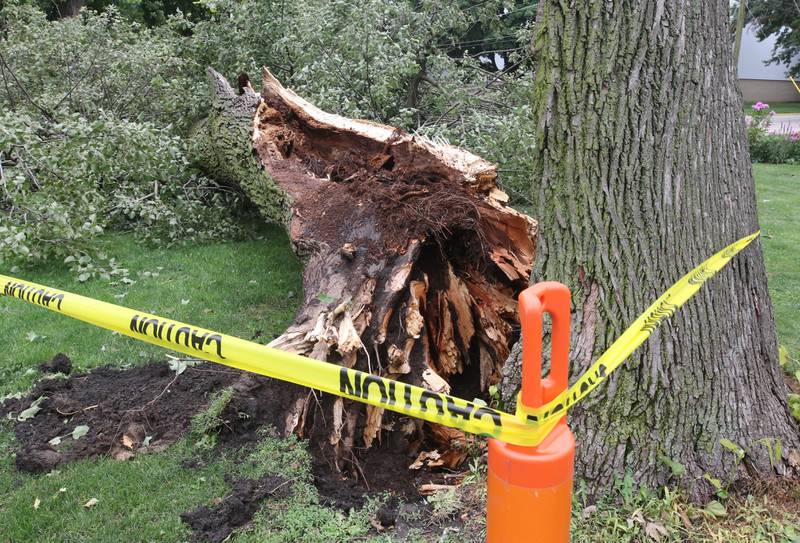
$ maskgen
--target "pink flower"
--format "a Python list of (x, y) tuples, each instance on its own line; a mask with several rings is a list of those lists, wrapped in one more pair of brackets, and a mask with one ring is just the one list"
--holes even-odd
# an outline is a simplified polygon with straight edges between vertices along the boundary
[(770, 105), (759, 101), (759, 102), (753, 104), (752, 109), (756, 111), (759, 111), (763, 109), (768, 109)]
[(790, 139), (792, 142), (796, 142), (800, 140), (800, 132), (796, 132), (798, 131), (794, 132), (790, 135)]

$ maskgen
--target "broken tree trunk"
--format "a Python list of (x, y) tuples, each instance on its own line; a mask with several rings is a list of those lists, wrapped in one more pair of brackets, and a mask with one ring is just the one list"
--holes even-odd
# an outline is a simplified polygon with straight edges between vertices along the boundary
[[(213, 110), (196, 133), (196, 155), (208, 174), (241, 188), (267, 220), (284, 225), (296, 253), (304, 262), (304, 300), (293, 324), (270, 346), (472, 399), (499, 380), (501, 366), (519, 332), (515, 297), (527, 284), (534, 255), (535, 220), (506, 206), (507, 196), (496, 186), (496, 166), (463, 150), (431, 142), (395, 128), (325, 113), (284, 87), (265, 68), (260, 95), (247, 84), (237, 93), (219, 73), (208, 70), (213, 96)], [(312, 408), (325, 404), (325, 435), (339, 460), (357, 445), (371, 446), (391, 423), (382, 409), (357, 405), (339, 398), (317, 404), (305, 390), (287, 408), (284, 432), (304, 435)], [(426, 432), (421, 421), (394, 416), (393, 426), (413, 452), (425, 436), (444, 447), (465, 440), (461, 433), (429, 426)], [(453, 465), (462, 456), (456, 453), (448, 460)]]

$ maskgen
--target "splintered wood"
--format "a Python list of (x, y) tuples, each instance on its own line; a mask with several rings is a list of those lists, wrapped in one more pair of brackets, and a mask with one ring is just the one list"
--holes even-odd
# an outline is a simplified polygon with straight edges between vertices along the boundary
[[(210, 72), (222, 118), (227, 110), (251, 110), (250, 143), (261, 172), (235, 181), (268, 218), (282, 217), (295, 251), (304, 261), (304, 300), (293, 323), (271, 346), (444, 392), (476, 396), (499, 380), (500, 370), (519, 331), (515, 297), (527, 285), (534, 256), (535, 220), (507, 206), (508, 198), (497, 186), (496, 165), (459, 148), (433, 142), (392, 127), (324, 112), (281, 85), (266, 69), (260, 95), (248, 87), (238, 96), (216, 72)], [(458, 431), (414, 423), (376, 407), (359, 406), (340, 398), (320, 403), (326, 414), (312, 417), (314, 397), (304, 393), (287, 410), (285, 432), (306, 433), (302, 426), (324, 424), (327, 440), (340, 458), (359, 442), (368, 447), (380, 441), (388, 428), (398, 432), (415, 455), (425, 438), (434, 443), (446, 466), (460, 463), (466, 437)], [(451, 383), (459, 375), (457, 390)]]

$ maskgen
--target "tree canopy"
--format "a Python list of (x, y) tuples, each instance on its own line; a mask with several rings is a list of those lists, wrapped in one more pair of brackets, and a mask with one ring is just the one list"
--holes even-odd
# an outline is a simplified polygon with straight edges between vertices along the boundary
[[(226, 209), (238, 209), (238, 194), (216, 184), (196, 169), (187, 135), (208, 109), (204, 69), (211, 66), (233, 81), (243, 72), (258, 80), (262, 66), (268, 65), (286, 85), (325, 109), (349, 116), (389, 123), (434, 139), (464, 145), (501, 164), (506, 189), (522, 203), (527, 199), (528, 153), (533, 128), (530, 120), (530, 56), (527, 48), (532, 30), (532, 10), (522, 1), (483, 0), (409, 1), (370, 0), (360, 3), (314, 0), (281, 1), (129, 2), (88, 2), (78, 16), (58, 18), (51, 2), (8, 1), (0, 11), (0, 153), (7, 190), (2, 196), (6, 212), (0, 219), (0, 255), (12, 262), (23, 263), (68, 259), (81, 278), (114, 271), (96, 244), (99, 234), (143, 224), (148, 228), (136, 229), (146, 241), (159, 244), (244, 235)], [(213, 219), (197, 220), (209, 208)]]
[(757, 27), (757, 37), (761, 40), (774, 34), (777, 38), (770, 62), (780, 63), (789, 67), (789, 74), (797, 78), (800, 74), (800, 4), (793, 0), (750, 0), (746, 2), (747, 18)]

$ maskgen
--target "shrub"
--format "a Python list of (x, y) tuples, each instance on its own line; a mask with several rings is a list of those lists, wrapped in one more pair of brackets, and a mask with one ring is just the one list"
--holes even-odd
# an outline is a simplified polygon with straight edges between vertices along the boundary
[(759, 101), (753, 105), (747, 129), (747, 134), (752, 162), (779, 163), (794, 162), (800, 159), (800, 133), (784, 134), (769, 134), (768, 130), (771, 124), (774, 113), (767, 104)]
[(749, 140), (751, 159), (753, 162), (774, 163), (793, 163), (800, 160), (800, 142), (795, 134), (790, 135), (763, 135)]
[(168, 130), (148, 123), (139, 123), (102, 116), (93, 121), (74, 113), (62, 115), (63, 120), (55, 124), (18, 112), (0, 114), (0, 158), (3, 192), (0, 196), (0, 259), (19, 264), (63, 260), (79, 273), (82, 279), (109, 272), (102, 266), (88, 266), (94, 259), (107, 260), (99, 253), (96, 238), (109, 229), (132, 230), (143, 240), (164, 244), (242, 235), (242, 230), (231, 217), (231, 209), (236, 209), (239, 195), (221, 191), (217, 185), (192, 169), (187, 162), (183, 141)]
[(31, 7), (12, 2), (0, 10), (0, 27), (3, 31), (1, 68), (4, 85), (0, 97), (0, 108), (26, 111), (38, 115), (44, 111), (58, 122), (70, 113), (78, 113), (89, 119), (109, 116), (187, 128), (205, 111), (205, 93), (202, 88), (203, 67), (196, 65), (193, 59), (182, 55), (184, 38), (171, 28), (149, 29), (121, 17), (115, 7), (99, 14), (85, 9), (79, 16), (49, 22), (42, 12)]
[(759, 101), (752, 105), (747, 127), (748, 139), (751, 143), (767, 135), (774, 113), (770, 109), (768, 104)]
[[(455, 114), (441, 123), (421, 127), (420, 132), (433, 138), (442, 137), (449, 142), (462, 146), (479, 155), (498, 164), (500, 186), (510, 195), (512, 205), (529, 206), (532, 202), (530, 194), (536, 124), (532, 111), (533, 81), (529, 71), (524, 71), (507, 77), (496, 87), (479, 94), (470, 86), (464, 85), (461, 90), (453, 89), (454, 100), (458, 100)], [(482, 81), (473, 86), (479, 86), (486, 83)]]
[(453, 58), (449, 55), (458, 38), (483, 21), (494, 24), (504, 5), (500, 0), (491, 0), (463, 9), (459, 2), (427, 0), (416, 2), (377, 0), (354, 2), (346, 0), (298, 0), (276, 4), (251, 0), (203, 0), (203, 4), (213, 13), (211, 19), (194, 24), (182, 22), (191, 28), (192, 39), (185, 42), (186, 55), (196, 59), (196, 64), (212, 66), (230, 79), (235, 79), (240, 72), (248, 72), (258, 88), (262, 66), (267, 65), (283, 84), (320, 107), (343, 115), (393, 124), (411, 130), (436, 119), (457, 101), (465, 84), (481, 87), (491, 79), (503, 79), (480, 69), (480, 61), (475, 58)]
[(11, 264), (35, 264), (54, 261), (66, 261), (82, 280), (119, 271), (118, 266), (99, 250), (98, 237), (108, 230), (133, 230), (142, 240), (161, 245), (202, 240), (240, 237), (245, 233), (235, 218), (241, 208), (239, 195), (203, 176), (189, 163), (182, 135), (206, 108), (203, 70), (183, 54), (185, 37), (172, 27), (149, 29), (121, 17), (114, 8), (99, 14), (87, 10), (77, 17), (49, 22), (41, 11), (15, 1), (0, 9), (0, 81), (0, 168), (0, 259)]
[[(324, 108), (347, 116), (374, 119), (467, 147), (501, 164), (502, 182), (516, 203), (527, 201), (533, 122), (530, 118), (530, 25), (509, 24), (504, 0), (468, 5), (459, 2), (368, 0), (358, 4), (342, 0), (301, 0), (277, 3), (248, 0), (200, 0), (195, 3), (203, 18), (198, 21), (178, 12), (162, 25), (150, 29), (140, 22), (148, 18), (124, 3), (99, 13), (86, 9), (77, 17), (53, 20), (24, 0), (12, 0), (0, 8), (0, 222), (0, 259), (21, 264), (66, 260), (82, 278), (110, 273), (98, 248), (98, 236), (109, 230), (133, 230), (144, 240), (159, 244), (238, 237), (245, 234), (236, 219), (242, 209), (239, 195), (203, 176), (187, 159), (185, 136), (209, 108), (204, 69), (211, 65), (233, 80), (244, 70), (258, 82), (261, 66), (268, 65), (287, 86)], [(482, 69), (481, 40), (461, 42), (481, 27), (486, 35), (500, 36), (510, 48), (502, 53), (514, 67), (513, 74)], [(488, 49), (498, 41), (488, 38)]]

